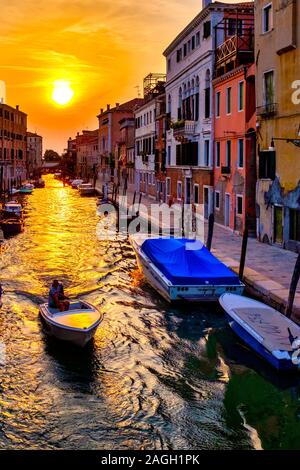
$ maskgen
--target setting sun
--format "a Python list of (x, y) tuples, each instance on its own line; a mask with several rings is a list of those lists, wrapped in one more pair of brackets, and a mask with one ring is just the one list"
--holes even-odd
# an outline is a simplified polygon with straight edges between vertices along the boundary
[(61, 105), (65, 105), (70, 102), (74, 94), (74, 93), (70, 86), (69, 82), (61, 80), (59, 80), (54, 82), (53, 87), (52, 99), (58, 104)]

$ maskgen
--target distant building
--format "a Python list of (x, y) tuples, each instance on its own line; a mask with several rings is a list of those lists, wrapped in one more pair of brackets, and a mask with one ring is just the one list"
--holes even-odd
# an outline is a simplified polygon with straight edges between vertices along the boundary
[(258, 151), (257, 216), (257, 234), (259, 239), (264, 242), (277, 244), (288, 249), (299, 250), (300, 246), (300, 98), (300, 37), (299, 33), (300, 17), (300, 3), (296, 0), (255, 0), (255, 52), (257, 65), (256, 70), (257, 136)]
[(126, 186), (130, 191), (134, 190), (135, 180), (134, 158), (135, 154), (135, 120), (132, 116), (131, 118), (125, 118), (121, 119), (119, 123), (120, 127), (120, 135), (119, 139), (116, 144), (115, 154), (117, 157), (118, 176), (120, 183)]
[(155, 127), (155, 174), (157, 190), (157, 197), (158, 201), (163, 202), (169, 202), (167, 197), (167, 193), (170, 194), (170, 190), (166, 187), (167, 181), (170, 186), (170, 181), (166, 179), (166, 134), (170, 124), (170, 120), (168, 115), (166, 112), (166, 96), (164, 90), (163, 93), (159, 94), (156, 100)]
[(110, 104), (108, 104), (106, 110), (102, 109), (100, 113), (97, 117), (99, 122), (98, 144), (99, 156), (99, 171), (98, 176), (101, 181), (113, 181), (118, 182), (118, 155), (115, 155), (116, 149), (118, 148), (117, 143), (120, 138), (120, 121), (125, 118), (133, 118), (135, 109), (144, 101), (138, 97), (123, 104), (117, 103), (115, 107), (111, 108)]
[(96, 174), (97, 166), (99, 162), (98, 143), (98, 130), (88, 131), (90, 130), (83, 130), (81, 135), (79, 132), (76, 137), (76, 169), (77, 175), (85, 179), (90, 179)]
[(215, 26), (216, 36), (224, 35), (224, 41), (216, 47), (213, 85), (214, 119), (213, 125), (214, 129), (214, 215), (217, 222), (241, 233), (246, 225), (255, 235), (256, 227), (255, 198), (256, 172), (256, 114), (255, 91), (254, 38), (254, 4), (249, 4), (237, 5), (236, 10), (224, 11), (224, 18)]
[(27, 114), (19, 110), (19, 105), (14, 108), (6, 104), (0, 104), (0, 190), (6, 190), (10, 187), (19, 184), (27, 178), (27, 145), (26, 141), (27, 123)]
[(144, 103), (139, 107), (135, 113), (135, 121), (136, 125), (135, 136), (135, 160), (136, 182), (136, 190), (155, 198), (157, 194), (155, 172), (155, 152), (156, 122), (156, 117), (157, 97), (164, 91), (165, 79), (165, 74), (149, 74), (144, 80)]
[(42, 136), (41, 136), (36, 133), (28, 132), (26, 133), (27, 137), (27, 168), (28, 176), (30, 177), (39, 176), (42, 165), (43, 147), (43, 140)]

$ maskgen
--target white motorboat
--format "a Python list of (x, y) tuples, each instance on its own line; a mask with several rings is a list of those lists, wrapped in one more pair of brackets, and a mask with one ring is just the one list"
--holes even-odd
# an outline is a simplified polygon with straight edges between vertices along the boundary
[(12, 214), (10, 215), (15, 215), (21, 218), (23, 211), (22, 205), (13, 200), (4, 204), (4, 211), (8, 214), (6, 215)]
[(71, 184), (72, 188), (74, 189), (78, 189), (79, 185), (80, 185), (84, 182), (83, 181), (82, 179), (74, 179)]
[(239, 280), (237, 275), (210, 253), (200, 240), (192, 240), (181, 238), (159, 237), (151, 237), (140, 233), (130, 236), (130, 241), (136, 253), (139, 266), (149, 284), (155, 289), (169, 302), (176, 301), (216, 301), (223, 293), (228, 292), (242, 294), (245, 285)]
[(81, 196), (94, 195), (95, 191), (94, 186), (90, 183), (83, 183), (79, 185), (78, 188)]
[(19, 190), (15, 188), (13, 188), (10, 190), (10, 194), (13, 195), (19, 193)]
[(226, 313), (229, 324), (233, 331), (251, 348), (274, 367), (278, 370), (300, 369), (300, 327), (291, 320), (273, 308), (261, 302), (245, 297), (228, 293), (221, 296), (219, 301)]
[(55, 337), (60, 340), (67, 341), (79, 346), (84, 347), (93, 337), (97, 329), (103, 318), (103, 315), (92, 305), (85, 301), (71, 301), (69, 311), (61, 312), (57, 309), (49, 307), (47, 303), (41, 304), (40, 307), (40, 314), (43, 320), (47, 333)]

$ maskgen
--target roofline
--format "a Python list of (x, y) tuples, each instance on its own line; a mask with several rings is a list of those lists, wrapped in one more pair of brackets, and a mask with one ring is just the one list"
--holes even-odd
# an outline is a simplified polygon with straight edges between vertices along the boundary
[(223, 11), (228, 10), (234, 10), (240, 7), (248, 7), (252, 6), (254, 9), (254, 0), (253, 1), (249, 1), (233, 4), (216, 1), (211, 3), (201, 10), (195, 18), (181, 31), (164, 51), (163, 54), (165, 57), (170, 54), (179, 43), (197, 26), (208, 16), (210, 12), (220, 9)]

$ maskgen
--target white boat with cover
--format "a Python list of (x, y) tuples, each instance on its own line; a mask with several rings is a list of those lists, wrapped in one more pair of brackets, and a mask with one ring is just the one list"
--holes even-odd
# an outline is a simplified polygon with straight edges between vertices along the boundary
[(139, 266), (149, 284), (155, 289), (168, 301), (215, 301), (225, 292), (243, 293), (244, 285), (239, 279), (237, 275), (210, 253), (200, 240), (192, 240), (181, 238), (159, 237), (150, 237), (146, 234), (138, 234), (131, 235), (130, 241), (136, 253)]
[(79, 346), (84, 347), (93, 337), (97, 329), (103, 318), (103, 315), (92, 305), (85, 301), (72, 301), (70, 304), (70, 310), (63, 312), (61, 312), (57, 309), (49, 307), (47, 303), (41, 304), (40, 307), (40, 314), (44, 323), (46, 332), (60, 340), (67, 341)]
[(219, 301), (226, 313), (230, 327), (245, 343), (278, 370), (283, 370), (298, 369), (300, 361), (300, 328), (298, 325), (275, 309), (261, 302), (249, 298), (228, 293), (221, 296)]

